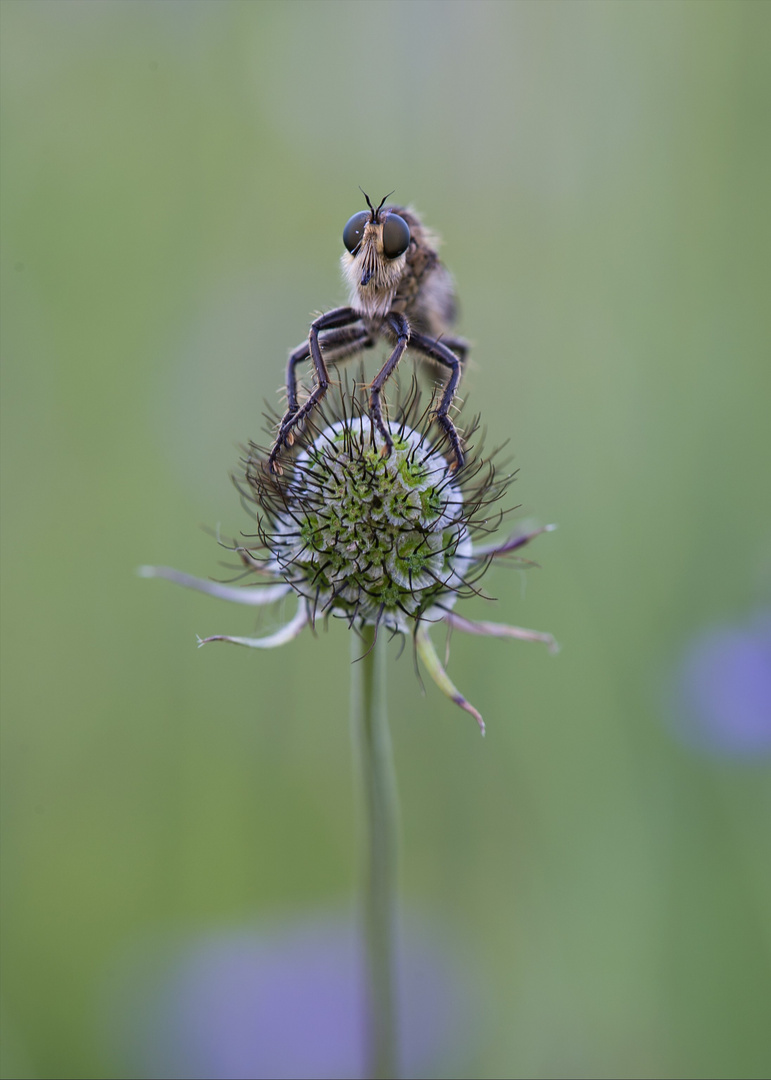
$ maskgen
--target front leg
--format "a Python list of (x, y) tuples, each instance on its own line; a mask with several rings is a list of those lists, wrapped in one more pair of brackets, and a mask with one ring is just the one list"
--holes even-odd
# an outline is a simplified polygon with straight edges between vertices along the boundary
[[(410, 342), (410, 346), (424, 355), (450, 369), (450, 375), (435, 413), (435, 418), (445, 432), (451, 445), (455, 458), (455, 469), (463, 468), (465, 458), (457, 431), (448, 414), (462, 373), (462, 359), (441, 341), (434, 340), (422, 334), (413, 333)], [(463, 348), (463, 359), (465, 359), (465, 348)]]
[(397, 342), (395, 347), (388, 359), (376, 376), (371, 385), (370, 402), (370, 414), (375, 425), (385, 440), (385, 456), (389, 457), (393, 446), (393, 440), (383, 421), (380, 400), (380, 396), (383, 386), (398, 364), (410, 341), (410, 327), (408, 321), (404, 315), (397, 313), (391, 313), (387, 319), (387, 323), (396, 335)]
[[(352, 337), (352, 329), (343, 329), (358, 321), (359, 317), (351, 308), (345, 307), (332, 310), (316, 319), (311, 326), (308, 343), (300, 346), (290, 354), (287, 369), (287, 409), (279, 427), (277, 438), (268, 458), (268, 467), (271, 472), (278, 471), (277, 458), (282, 448), (291, 443), (293, 430), (308, 414), (323, 397), (329, 385), (329, 376), (319, 343), (319, 333), (325, 330), (340, 331), (325, 336), (325, 346), (334, 351), (334, 359), (341, 359), (358, 351), (365, 346), (370, 336), (362, 329), (360, 334)], [(317, 386), (303, 406), (298, 405), (296, 366), (310, 357), (313, 361), (317, 379)]]
[[(349, 326), (335, 329), (325, 332), (320, 343), (326, 363), (336, 363), (374, 344), (369, 333), (358, 320)], [(301, 363), (310, 359), (309, 344), (305, 342), (291, 353), (288, 361), (286, 386), (287, 392), (287, 409), (279, 427), (284, 427), (295, 414), (298, 408), (296, 367)]]

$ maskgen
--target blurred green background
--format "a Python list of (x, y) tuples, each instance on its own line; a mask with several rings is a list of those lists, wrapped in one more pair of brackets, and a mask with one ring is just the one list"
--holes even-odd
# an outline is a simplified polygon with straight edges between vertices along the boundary
[(532, 549), (542, 569), (487, 577), (498, 604), (466, 603), (463, 613), (552, 630), (564, 647), (558, 659), (528, 645), (454, 636), (450, 675), (486, 717), (488, 739), (430, 685), (422, 698), (408, 650), (392, 667), (390, 706), (403, 812), (403, 891), (406, 907), (428, 913), (469, 957), (486, 1003), (454, 1076), (765, 1077), (771, 1067), (769, 757), (712, 753), (675, 735), (671, 687), (686, 645), (707, 626), (747, 624), (767, 602), (771, 582), (769, 473), (769, 118), (771, 7), (768, 3), (49, 2), (2, 0), (4, 992), (8, 1076), (79, 1077), (130, 1075), (99, 1021), (101, 996), (118, 958), (146, 935), (240, 925), (347, 901), (356, 885), (354, 804), (348, 732), (348, 631), (341, 624), (267, 655), (226, 647), (196, 650), (194, 633), (249, 633), (277, 625), (278, 612), (255, 613), (133, 576), (139, 563), (167, 563), (202, 576), (217, 575), (220, 553), (200, 524), (249, 529), (228, 477), (242, 441), (262, 435), (264, 401), (276, 402), (287, 350), (305, 336), (310, 315), (344, 299), (338, 268), (343, 223), (363, 204), (357, 186), (416, 205), (439, 233), (463, 303), (460, 330), (475, 342), (464, 392), (497, 443), (510, 438), (523, 514), (561, 525)]

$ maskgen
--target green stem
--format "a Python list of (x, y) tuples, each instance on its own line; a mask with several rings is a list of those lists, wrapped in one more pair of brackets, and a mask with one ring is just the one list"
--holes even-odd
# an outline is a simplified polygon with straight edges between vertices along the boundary
[(395, 985), (396, 889), (398, 812), (395, 779), (386, 707), (386, 657), (387, 635), (382, 631), (376, 639), (374, 628), (364, 627), (361, 640), (353, 634), (352, 697), (352, 736), (364, 812), (364, 866), (363, 917), (366, 960), (368, 1009), (367, 1049), (368, 1053), (367, 1076), (373, 1080), (395, 1080), (398, 1074)]

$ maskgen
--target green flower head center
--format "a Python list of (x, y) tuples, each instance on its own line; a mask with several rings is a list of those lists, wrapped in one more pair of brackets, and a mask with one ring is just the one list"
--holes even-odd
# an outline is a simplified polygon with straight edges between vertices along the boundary
[(386, 457), (383, 437), (360, 422), (340, 421), (327, 428), (295, 459), (292, 478), (285, 491), (284, 509), (274, 514), (269, 546), (276, 571), (315, 604), (316, 611), (340, 615), (366, 623), (382, 622), (388, 627), (405, 632), (410, 619), (427, 616), (438, 603), (444, 611), (453, 606), (471, 556), (471, 544), (461, 492), (443, 456), (432, 449), (425, 436), (404, 426), (392, 426), (393, 449)]

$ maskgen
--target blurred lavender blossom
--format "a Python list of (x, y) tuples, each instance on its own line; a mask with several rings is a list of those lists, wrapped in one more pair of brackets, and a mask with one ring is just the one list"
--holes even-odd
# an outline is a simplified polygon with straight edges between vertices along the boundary
[[(122, 976), (112, 1013), (116, 1014), (121, 1055), (137, 1076), (202, 1080), (356, 1078), (365, 1075), (365, 1000), (363, 951), (354, 921), (328, 915), (284, 924), (272, 931), (241, 928), (205, 934), (171, 953), (158, 969), (158, 949), (151, 948), (154, 959), (131, 958), (129, 977)], [(460, 979), (458, 962), (444, 954), (425, 925), (411, 924), (402, 936), (398, 968), (398, 1004), (403, 1076), (451, 1076), (450, 1066), (462, 1051), (466, 1061), (473, 1011), (467, 973)]]
[(744, 625), (725, 625), (703, 630), (687, 646), (677, 673), (675, 731), (686, 744), (717, 755), (738, 758), (749, 758), (771, 753), (771, 611), (763, 611)]

